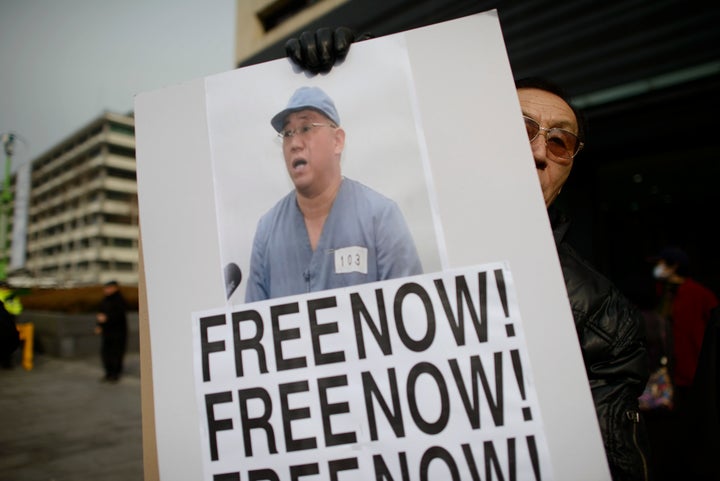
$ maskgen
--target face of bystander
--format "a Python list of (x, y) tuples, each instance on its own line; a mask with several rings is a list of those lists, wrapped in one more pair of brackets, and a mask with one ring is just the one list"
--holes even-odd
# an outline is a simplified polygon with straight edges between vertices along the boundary
[(531, 142), (532, 151), (546, 207), (550, 206), (560, 192), (572, 169), (573, 163), (573, 157), (565, 158), (552, 154), (549, 143), (557, 141), (557, 137), (548, 129), (560, 129), (578, 135), (578, 125), (576, 117), (571, 107), (560, 97), (547, 91), (535, 88), (519, 88), (518, 95), (523, 115), (536, 122), (542, 128)]

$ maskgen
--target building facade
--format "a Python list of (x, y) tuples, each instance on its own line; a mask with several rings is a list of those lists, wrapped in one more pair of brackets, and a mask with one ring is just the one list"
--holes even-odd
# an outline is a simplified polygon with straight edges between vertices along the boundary
[(114, 279), (124, 285), (138, 285), (139, 234), (135, 152), (134, 121), (133, 116), (114, 113), (104, 113), (47, 152), (32, 161), (27, 211), (26, 258), (21, 277), (36, 285), (52, 285), (63, 287), (101, 284)]

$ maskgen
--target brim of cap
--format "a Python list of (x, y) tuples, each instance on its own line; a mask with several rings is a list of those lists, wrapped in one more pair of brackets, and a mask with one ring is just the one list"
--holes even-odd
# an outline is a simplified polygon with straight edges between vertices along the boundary
[(274, 129), (279, 133), (284, 128), (286, 117), (293, 113), (305, 110), (312, 110), (317, 112), (321, 114), (335, 124), (339, 125), (338, 121), (334, 119), (325, 112), (313, 106), (298, 106), (300, 107), (287, 108), (275, 115), (271, 120), (271, 124)]
[(276, 131), (279, 132), (283, 129), (285, 122), (286, 117), (292, 113), (295, 112), (306, 109), (308, 107), (303, 107), (297, 108), (286, 109), (280, 112), (274, 116), (271, 120), (271, 124)]

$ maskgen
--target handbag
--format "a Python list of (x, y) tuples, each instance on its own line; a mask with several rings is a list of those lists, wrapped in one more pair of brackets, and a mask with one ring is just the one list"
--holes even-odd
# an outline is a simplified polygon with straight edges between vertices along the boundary
[(672, 410), (674, 406), (674, 388), (672, 380), (669, 359), (669, 355), (672, 351), (671, 319), (670, 313), (674, 292), (669, 290), (664, 296), (657, 311), (653, 315), (649, 314), (645, 321), (652, 319), (652, 324), (646, 324), (646, 328), (656, 330), (657, 337), (655, 347), (659, 349), (658, 364), (652, 370), (644, 390), (638, 399), (640, 410)]
[(672, 410), (674, 406), (674, 389), (667, 364), (667, 358), (663, 356), (661, 360), (661, 366), (651, 373), (643, 393), (639, 398), (639, 406), (641, 410), (648, 410), (659, 409)]

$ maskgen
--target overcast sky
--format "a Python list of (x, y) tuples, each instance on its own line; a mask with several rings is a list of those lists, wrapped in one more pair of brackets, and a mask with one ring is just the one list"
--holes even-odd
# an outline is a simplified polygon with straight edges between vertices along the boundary
[(106, 110), (124, 113), (132, 111), (135, 94), (234, 69), (235, 0), (0, 0), (0, 133), (15, 132), (23, 141), (16, 144), (15, 164), (26, 162), (43, 153)]

